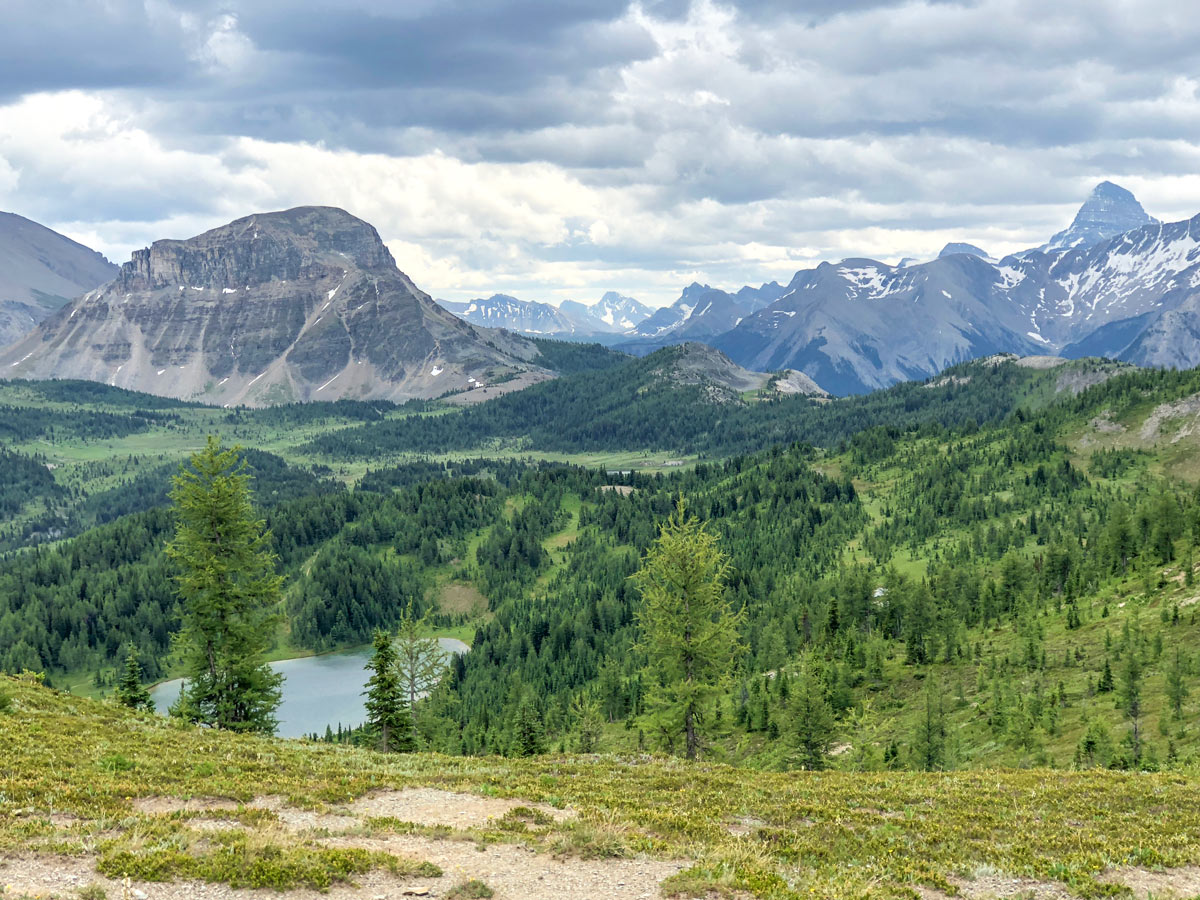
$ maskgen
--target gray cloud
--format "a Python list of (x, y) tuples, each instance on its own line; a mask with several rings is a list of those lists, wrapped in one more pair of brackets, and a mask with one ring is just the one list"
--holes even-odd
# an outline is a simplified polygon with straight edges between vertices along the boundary
[[(962, 237), (1001, 251), (1039, 242), (1062, 225), (1094, 181), (1117, 177), (1140, 192), (1152, 213), (1168, 217), (1200, 210), (1199, 22), (1182, 0), (1105, 0), (934, 2), (915, 0), (641, 0), (345, 0), (104, 0), (65, 0), (50, 17), (42, 3), (8, 0), (0, 49), (0, 147), (0, 203), (89, 235), (111, 233), (114, 248), (159, 228), (213, 225), (256, 204), (324, 202), (366, 206), (386, 232), (451, 293), (491, 279), (498, 289), (574, 290), (568, 283), (609, 273), (666, 300), (670, 279), (698, 271), (724, 283), (760, 280), (811, 260), (851, 253), (886, 257), (935, 251), (945, 239)], [(77, 91), (89, 102), (36, 99), (35, 94)], [(426, 184), (447, 177), (470, 185)]]

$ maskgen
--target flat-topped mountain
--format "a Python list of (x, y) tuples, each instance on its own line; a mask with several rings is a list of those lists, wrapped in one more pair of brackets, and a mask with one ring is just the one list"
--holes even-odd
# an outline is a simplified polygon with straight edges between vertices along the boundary
[(112, 279), (118, 268), (100, 254), (54, 231), (24, 217), (10, 213), (0, 213), (0, 348), (9, 345), (30, 332), (42, 321), (74, 297)]
[(325, 207), (302, 207), (285, 211), (252, 215), (186, 240), (162, 240), (134, 253), (113, 281), (78, 298), (0, 356), (0, 363), (9, 377), (87, 379), (162, 395), (230, 404), (261, 405), (288, 401), (430, 397), (529, 369), (537, 347), (519, 337), (476, 328), (440, 308), (402, 272), (372, 226), (342, 210)]

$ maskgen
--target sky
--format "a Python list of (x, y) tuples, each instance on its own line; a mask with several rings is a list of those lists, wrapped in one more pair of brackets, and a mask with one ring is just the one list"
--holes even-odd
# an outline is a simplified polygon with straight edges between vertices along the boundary
[(188, 237), (252, 212), (310, 204), (339, 206), (375, 225), (405, 272), (433, 296), (462, 300), (503, 291), (531, 301), (592, 300), (612, 289), (661, 306), (693, 280), (725, 288), (789, 278), (798, 269), (847, 257), (932, 258), (947, 241), (970, 241), (996, 256), (1039, 244), (1065, 226), (1094, 184), (1108, 178), (1132, 190), (1151, 214), (1170, 222), (1200, 213), (1200, 18), (1185, 0), (984, 0), (969, 2), (865, 0), (641, 0), (57, 0), (50, 16), (43, 0), (5, 0), (0, 43), (0, 207), (46, 224), (120, 261), (155, 239)]

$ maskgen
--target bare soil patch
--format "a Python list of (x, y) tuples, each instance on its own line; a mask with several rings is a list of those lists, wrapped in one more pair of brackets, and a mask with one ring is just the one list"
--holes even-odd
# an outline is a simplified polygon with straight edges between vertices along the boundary
[[(286, 804), (286, 798), (276, 795), (258, 796), (243, 806), (247, 809), (259, 809), (273, 812), (283, 827), (291, 831), (316, 830), (341, 831), (358, 826), (360, 821), (353, 815), (326, 813), (292, 807)], [(146, 797), (133, 800), (134, 810), (144, 814), (156, 815), (171, 814), (180, 812), (195, 813), (226, 811), (236, 811), (244, 805), (224, 798), (200, 798)], [(226, 819), (206, 819), (202, 817), (190, 820), (194, 827), (204, 830), (222, 830), (238, 826)]]
[(765, 821), (756, 817), (747, 815), (743, 815), (726, 824), (726, 831), (735, 836), (749, 836), (755, 833), (758, 829), (767, 825)]
[(196, 797), (186, 799), (174, 797), (155, 796), (134, 798), (132, 805), (136, 812), (149, 815), (169, 814), (183, 812), (236, 811), (242, 805), (237, 801), (226, 798)]
[(439, 866), (445, 874), (439, 879), (413, 880), (412, 885), (430, 890), (430, 897), (443, 896), (455, 883), (477, 878), (495, 890), (497, 900), (640, 900), (660, 897), (659, 885), (663, 880), (687, 867), (688, 863), (647, 859), (559, 860), (515, 844), (494, 844), (480, 851), (475, 844), (406, 835), (383, 838), (333, 838), (321, 843), (337, 847), (359, 847), (427, 860)]
[(466, 829), (487, 824), (490, 820), (500, 818), (513, 809), (524, 807), (542, 812), (556, 821), (562, 821), (576, 816), (574, 811), (557, 809), (546, 805), (505, 798), (491, 798), (427, 788), (406, 788), (399, 791), (390, 791), (368, 795), (352, 803), (350, 809), (358, 815), (373, 817), (387, 817), (428, 826), (446, 826), (459, 829)]
[(1191, 898), (1200, 896), (1200, 865), (1173, 869), (1153, 870), (1142, 868), (1129, 868), (1113, 870), (1101, 876), (1099, 880), (1114, 884), (1123, 884), (1132, 890), (1135, 898), (1165, 898), (1170, 897)]
[[(1004, 900), (1010, 898), (1025, 900), (1075, 900), (1075, 896), (1061, 883), (989, 873), (970, 879), (950, 878), (950, 882), (957, 888), (959, 897), (969, 900)], [(920, 885), (917, 889), (923, 900), (952, 900), (951, 896), (943, 891)]]

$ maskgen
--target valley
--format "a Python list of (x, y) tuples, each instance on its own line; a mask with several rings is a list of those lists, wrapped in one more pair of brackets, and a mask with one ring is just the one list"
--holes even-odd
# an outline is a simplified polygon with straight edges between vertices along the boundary
[[(99, 696), (114, 677), (115, 648), (131, 639), (140, 645), (148, 675), (168, 678), (174, 605), (160, 548), (167, 478), (210, 430), (257, 450), (248, 459), (287, 582), (274, 659), (360, 646), (408, 604), (430, 613), (433, 633), (460, 637), (470, 645), (450, 695), (429, 698), (422, 727), (433, 747), (458, 753), (504, 752), (523, 696), (536, 701), (548, 745), (570, 749), (575, 723), (569, 703), (581, 690), (605, 709), (604, 743), (613, 750), (655, 747), (662, 739), (635, 727), (639, 701), (632, 594), (625, 584), (674, 494), (682, 492), (720, 536), (733, 565), (732, 597), (746, 610), (749, 648), (707, 752), (753, 767), (794, 766), (789, 697), (755, 672), (821, 679), (835, 719), (824, 763), (836, 767), (916, 766), (914, 731), (932, 678), (946, 694), (938, 765), (1072, 764), (1085, 731), (1099, 720), (1110, 733), (1112, 760), (1121, 755), (1119, 709), (1095, 692), (1098, 678), (1134, 646), (1151, 655), (1146, 708), (1156, 766), (1188, 758), (1200, 744), (1186, 720), (1166, 713), (1163, 681), (1176, 649), (1188, 659), (1196, 607), (1180, 567), (1192, 554), (1197, 447), (1193, 433), (1195, 376), (1086, 361), (1054, 365), (999, 358), (861, 399), (732, 400), (677, 380), (659, 364), (657, 385), (683, 418), (695, 420), (734, 403), (792, 423), (800, 442), (763, 452), (682, 453), (672, 422), (658, 417), (657, 451), (622, 448), (619, 432), (599, 450), (564, 452), (527, 434), (519, 446), (500, 451), (487, 430), (460, 451), (429, 456), (414, 448), (359, 456), (343, 451), (347, 435), (402, 424), (412, 435), (467, 414), (423, 400), (419, 409), (348, 403), (231, 411), (177, 403), (81, 383), (6, 383), (0, 393), (26, 432), (7, 452), (36, 462), (28, 483), (7, 487), (5, 498), (24, 497), (3, 536), (9, 555), (0, 564), (0, 594), (18, 600), (3, 614), (7, 669), (44, 668), (54, 683)], [(1131, 560), (1113, 571), (1104, 524), (1110, 507), (1128, 517)], [(35, 414), (68, 409), (78, 428), (55, 431)], [(1170, 504), (1166, 537), (1143, 523), (1155, 503)], [(28, 616), (60, 607), (67, 595), (78, 608), (67, 618)], [(644, 376), (646, 361), (632, 360), (602, 371)], [(91, 437), (85, 407), (104, 429)], [(569, 387), (589, 372), (548, 383)], [(137, 596), (121, 585), (135, 576)]]

